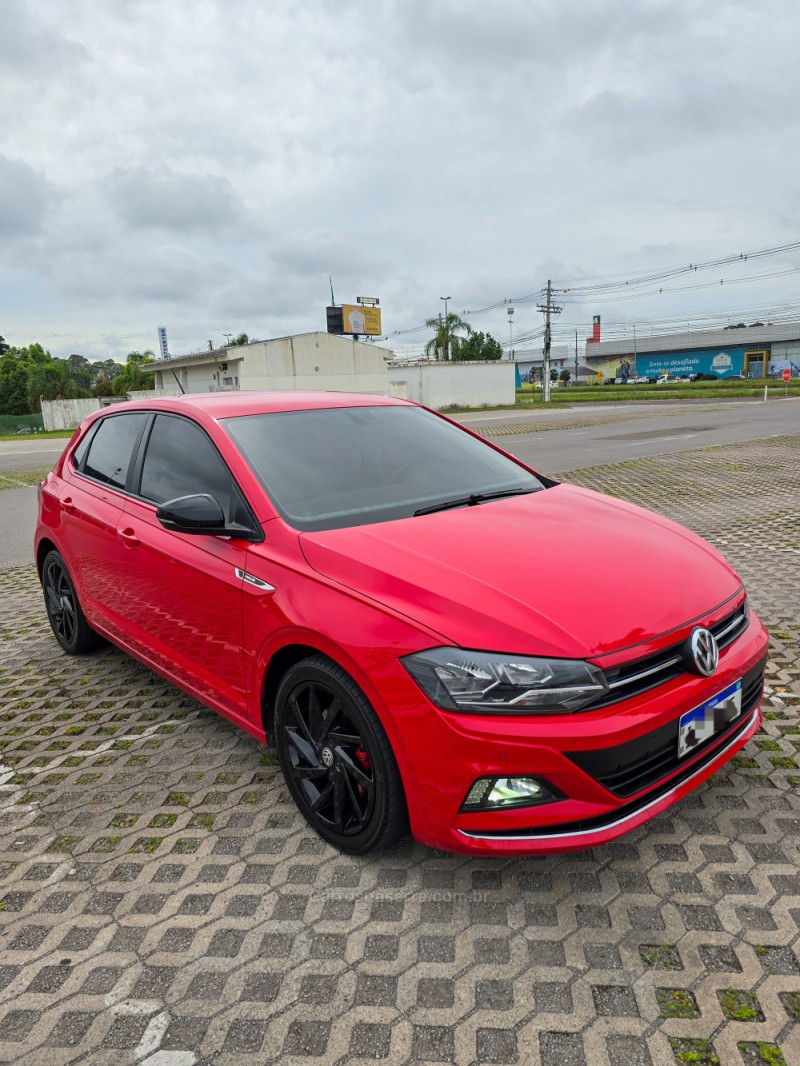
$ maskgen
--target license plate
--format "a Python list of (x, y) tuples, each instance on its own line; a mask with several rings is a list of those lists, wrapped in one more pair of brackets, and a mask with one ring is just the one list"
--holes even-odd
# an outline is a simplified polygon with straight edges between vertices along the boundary
[(742, 681), (739, 680), (704, 703), (682, 715), (679, 722), (678, 745), (678, 757), (683, 758), (715, 734), (724, 729), (740, 715), (742, 702)]

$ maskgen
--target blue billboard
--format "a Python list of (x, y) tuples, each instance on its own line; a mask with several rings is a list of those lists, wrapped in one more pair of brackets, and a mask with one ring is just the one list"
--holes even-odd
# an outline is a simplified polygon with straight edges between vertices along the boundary
[(721, 349), (678, 350), (671, 352), (644, 354), (639, 354), (636, 359), (636, 374), (643, 376), (659, 376), (665, 374), (677, 376), (685, 376), (698, 373), (709, 374), (722, 378), (732, 375), (742, 375), (745, 371), (745, 353), (754, 351), (753, 345), (736, 345)]

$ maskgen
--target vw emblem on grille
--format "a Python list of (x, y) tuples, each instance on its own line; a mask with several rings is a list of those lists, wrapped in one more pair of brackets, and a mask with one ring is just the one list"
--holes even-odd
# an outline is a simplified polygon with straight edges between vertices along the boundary
[(692, 662), (696, 672), (704, 676), (709, 676), (714, 673), (719, 661), (719, 649), (715, 638), (709, 630), (697, 627), (692, 633), (690, 639), (690, 645)]
[(330, 748), (324, 747), (321, 752), (322, 760), (326, 767), (330, 768), (333, 764), (334, 760), (334, 755)]

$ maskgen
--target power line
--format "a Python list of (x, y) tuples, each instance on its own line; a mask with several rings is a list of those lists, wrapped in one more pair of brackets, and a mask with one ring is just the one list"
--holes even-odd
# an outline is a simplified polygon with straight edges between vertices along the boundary
[[(752, 251), (724, 256), (692, 264), (658, 270), (645, 274), (625, 278), (624, 274), (612, 274), (596, 279), (589, 285), (578, 285), (581, 278), (553, 285), (552, 290), (564, 304), (572, 303), (576, 296), (582, 298), (576, 302), (584, 303), (591, 299), (593, 303), (608, 302), (620, 302), (650, 296), (737, 284), (745, 284), (800, 272), (800, 267), (746, 276), (742, 278), (721, 279), (717, 282), (702, 282), (696, 285), (661, 287), (645, 292), (631, 291), (644, 286), (721, 266), (766, 258), (800, 250), (800, 240)], [(521, 305), (539, 300), (543, 292), (539, 290), (502, 298), (476, 308), (462, 310), (461, 315), (475, 317), (511, 305)], [(385, 334), (381, 339), (386, 340), (415, 333), (429, 328), (426, 323)], [(616, 291), (625, 295), (613, 296)]]

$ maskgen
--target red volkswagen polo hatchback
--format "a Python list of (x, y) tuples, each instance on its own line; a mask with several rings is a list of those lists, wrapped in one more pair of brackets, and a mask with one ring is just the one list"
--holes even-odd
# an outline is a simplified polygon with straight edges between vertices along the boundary
[[(432, 411), (403, 401), (365, 395), (285, 392), (194, 395), (118, 405), (87, 418), (42, 486), (35, 550), (49, 621), (63, 651), (76, 655), (109, 640), (259, 739), (275, 745), (289, 790), (303, 815), (323, 838), (356, 854), (391, 843), (409, 827), (418, 840), (446, 850), (510, 855), (584, 848), (611, 840), (669, 806), (724, 764), (758, 730), (767, 640), (737, 575), (713, 546), (655, 513), (538, 475), (516, 459)], [(624, 544), (626, 565), (618, 570), (575, 560), (614, 556)]]

